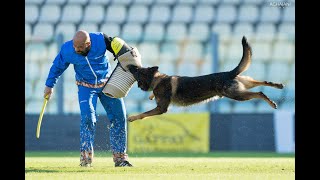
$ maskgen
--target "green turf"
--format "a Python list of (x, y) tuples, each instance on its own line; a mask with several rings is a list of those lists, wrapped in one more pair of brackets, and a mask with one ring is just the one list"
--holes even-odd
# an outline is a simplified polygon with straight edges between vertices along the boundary
[[(293, 153), (286, 153), (264, 152), (224, 152), (216, 151), (218, 152), (201, 153), (179, 152), (170, 152), (166, 153), (162, 152), (156, 153), (155, 152), (149, 153), (150, 152), (144, 153), (128, 153), (130, 157), (293, 157), (296, 155)], [(56, 152), (48, 151), (28, 151), (24, 153), (26, 157), (77, 157), (79, 156), (79, 152), (71, 151), (54, 151)], [(95, 151), (95, 156), (98, 157), (107, 157), (111, 156), (111, 153), (106, 151)]]
[(226, 153), (220, 152), (204, 154), (176, 153), (148, 153), (130, 154), (129, 160), (135, 166), (131, 168), (127, 167), (123, 168), (115, 168), (110, 153), (100, 152), (96, 152), (93, 167), (89, 168), (79, 167), (79, 153), (75, 152), (25, 152), (25, 175), (26, 179), (93, 179), (142, 179), (146, 180), (153, 179), (189, 179), (247, 179), (295, 179), (295, 158), (293, 154), (257, 153), (244, 152), (242, 153)]

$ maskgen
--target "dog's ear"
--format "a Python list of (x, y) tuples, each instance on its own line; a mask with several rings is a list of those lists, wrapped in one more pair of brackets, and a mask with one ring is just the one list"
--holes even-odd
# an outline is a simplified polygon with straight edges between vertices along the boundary
[(158, 66), (154, 66), (149, 69), (153, 72), (159, 71), (158, 70), (159, 67)]

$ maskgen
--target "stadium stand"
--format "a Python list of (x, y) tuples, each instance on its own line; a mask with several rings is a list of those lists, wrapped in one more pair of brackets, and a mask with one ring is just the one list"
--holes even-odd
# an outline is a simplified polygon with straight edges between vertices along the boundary
[[(122, 24), (126, 19), (126, 10), (125, 6), (116, 4), (111, 4), (113, 5), (108, 6), (106, 11), (105, 18), (103, 23), (107, 24), (110, 23), (114, 22), (115, 23)], [(116, 12), (118, 13), (113, 13)]]
[(289, 6), (289, 7), (284, 8), (282, 17), (281, 21), (282, 19), (282, 22), (294, 23), (295, 21), (295, 8), (293, 6)]
[(254, 29), (251, 23), (245, 22), (238, 22), (238, 23), (234, 25), (233, 30), (233, 35), (234, 33), (236, 37), (237, 36), (241, 38), (242, 36), (246, 34), (248, 37), (248, 35), (252, 35), (254, 31)]
[(140, 5), (141, 4), (149, 6), (149, 5), (153, 3), (154, 0), (134, 0), (134, 3), (138, 5), (139, 4)]
[(29, 40), (31, 38), (32, 34), (31, 29), (31, 25), (29, 23), (25, 23), (25, 40)]
[(253, 54), (254, 62), (254, 63), (259, 62), (267, 62), (271, 60), (272, 54), (272, 45), (269, 43), (262, 41), (255, 41), (251, 43), (254, 50)]
[[(26, 100), (26, 112), (31, 113), (38, 112), (42, 102), (42, 90), (47, 71), (60, 47), (55, 40), (58, 34), (62, 34), (65, 40), (71, 39), (75, 31), (79, 29), (84, 29), (88, 31), (101, 31), (111, 36), (119, 36), (124, 39), (130, 44), (138, 47), (142, 56), (144, 66), (159, 65), (159, 70), (170, 75), (176, 74), (185, 75), (200, 75), (213, 72), (213, 60), (211, 34), (215, 32), (218, 36), (218, 71), (231, 70), (236, 66), (242, 55), (241, 38), (244, 34), (252, 44), (253, 52), (251, 67), (243, 74), (252, 76), (256, 79), (280, 82), (285, 83), (286, 87), (282, 90), (267, 88), (257, 89), (263, 91), (278, 102), (280, 109), (291, 110), (295, 107), (295, 8), (294, 1), (289, 1), (290, 5), (286, 7), (279, 7), (271, 6), (269, 0), (25, 0), (25, 55), (26, 84), (25, 88)], [(236, 102), (224, 98), (219, 100), (218, 112), (222, 113), (245, 112), (256, 112), (261, 113), (274, 111), (264, 101)], [(154, 102), (148, 99), (148, 94), (138, 89), (136, 83), (125, 99), (128, 112), (135, 112), (150, 109)], [(78, 113), (79, 111), (74, 80), (72, 72), (65, 72), (64, 77), (64, 113)], [(208, 111), (208, 103), (190, 108), (171, 107), (172, 112)], [(49, 108), (50, 113), (57, 113), (57, 98), (53, 98)], [(108, 53), (112, 66), (116, 66), (112, 54)], [(100, 106), (97, 110), (103, 112)], [(72, 67), (68, 70), (72, 71)]]
[(53, 24), (49, 23), (37, 23), (34, 27), (32, 36), (34, 39), (49, 40), (53, 38), (54, 32), (54, 28)]
[(93, 32), (99, 31), (98, 30), (98, 25), (95, 23), (85, 22), (87, 23), (81, 23), (78, 27), (78, 29), (88, 30), (86, 31), (90, 32), (88, 31)]
[(154, 0), (155, 4), (160, 4), (171, 5), (175, 4), (178, 0)]
[(150, 17), (149, 22), (151, 23), (153, 22), (166, 23), (168, 22), (170, 17), (171, 17), (171, 11), (169, 7), (165, 5), (159, 4), (160, 5), (155, 5), (151, 7), (150, 13), (149, 15)]
[(160, 56), (161, 62), (168, 62), (172, 63), (178, 61), (178, 59), (180, 55), (180, 48), (178, 44), (169, 42), (165, 42), (161, 44), (160, 51)]
[(89, 4), (96, 5), (104, 6), (108, 5), (111, 1), (112, 0), (90, 0), (89, 3)]
[(82, 6), (87, 4), (89, 0), (68, 0), (67, 3), (70, 4), (78, 4)]
[(276, 8), (269, 6), (262, 6), (260, 10), (261, 11), (260, 16), (260, 22), (273, 23), (278, 23), (280, 21), (281, 17), (281, 10), (280, 8)]
[(174, 6), (171, 18), (171, 23), (175, 23), (179, 22), (186, 23), (190, 22), (192, 18), (192, 7), (190, 5), (186, 5), (182, 4), (183, 5), (175, 6)]
[(108, 23), (106, 24), (102, 24), (100, 27), (100, 31), (104, 32), (109, 36), (119, 36), (121, 31), (120, 30), (120, 25), (116, 23)]
[(194, 11), (193, 22), (199, 22), (208, 23), (208, 24), (212, 23), (213, 20), (215, 16), (215, 11), (214, 7), (211, 6), (199, 5), (197, 6), (196, 6)]
[(252, 4), (250, 6), (250, 4), (248, 5), (244, 5), (240, 6), (238, 16), (238, 22), (243, 23), (243, 22), (252, 23), (256, 23), (256, 22), (258, 19), (259, 15), (259, 11), (258, 7)]
[(98, 25), (104, 20), (104, 7), (100, 5), (93, 4), (89, 4), (89, 5), (85, 7), (84, 12), (83, 19), (82, 21), (86, 23), (94, 23)]
[(264, 80), (266, 76), (266, 67), (265, 63), (261, 62), (256, 62), (255, 60), (255, 62), (251, 64), (249, 69), (243, 73), (243, 75), (247, 75), (253, 77), (257, 80)]
[(120, 36), (122, 38), (127, 40), (125, 41), (132, 42), (137, 42), (141, 40), (143, 35), (143, 29), (141, 25), (142, 24), (136, 23), (125, 23), (122, 28), (122, 32)]
[(142, 24), (146, 22), (148, 19), (148, 10), (147, 6), (143, 5), (133, 5), (129, 7), (128, 15), (127, 19), (127, 23), (138, 23)]
[(61, 21), (59, 22), (66, 23), (73, 23), (74, 25), (78, 25), (82, 19), (83, 15), (83, 11), (82, 7), (78, 4), (66, 4), (62, 9)]
[(156, 42), (158, 43), (162, 41), (164, 37), (165, 31), (164, 26), (160, 23), (154, 22), (156, 23), (151, 22), (153, 23), (149, 22), (151, 23), (146, 24), (144, 31), (143, 40), (145, 42)]
[(286, 22), (279, 24), (278, 29), (278, 33), (281, 34), (286, 34), (292, 36), (296, 35), (295, 34), (295, 27), (294, 23)]
[(37, 22), (39, 15), (39, 9), (37, 5), (31, 4), (26, 4), (25, 9), (25, 21), (26, 23), (33, 24)]
[(147, 62), (151, 62), (151, 64), (157, 64), (159, 61), (160, 52), (159, 51), (159, 44), (154, 42), (144, 42), (139, 45), (139, 51), (142, 57), (144, 57), (144, 62), (149, 63)]
[(177, 67), (177, 71), (176, 73), (182, 76), (194, 76), (198, 75), (198, 70), (197, 66), (193, 63), (189, 62), (181, 62), (183, 63), (178, 63)]
[(189, 28), (188, 39), (196, 41), (205, 42), (209, 39), (210, 39), (210, 33), (208, 25), (204, 23), (192, 23)]
[(166, 30), (165, 37), (164, 37), (166, 41), (180, 41), (186, 38), (187, 36), (187, 28), (185, 24), (180, 22), (178, 23), (171, 23), (168, 25)]
[(38, 23), (50, 23), (54, 25), (60, 20), (61, 8), (57, 5), (46, 4), (42, 6), (39, 16)]
[(60, 6), (60, 7), (66, 4), (68, 0), (48, 0), (50, 1), (46, 1), (45, 4), (48, 5), (50, 4), (51, 6), (51, 4)]
[(72, 39), (73, 36), (75, 31), (76, 31), (76, 26), (74, 24), (70, 23), (61, 23), (57, 24), (55, 31), (55, 35), (58, 36), (56, 35), (62, 34), (64, 35), (64, 39)]

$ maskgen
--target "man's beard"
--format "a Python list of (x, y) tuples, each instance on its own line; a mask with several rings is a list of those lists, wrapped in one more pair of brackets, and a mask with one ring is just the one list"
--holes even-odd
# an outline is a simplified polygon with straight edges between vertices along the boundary
[(87, 55), (90, 49), (90, 46), (88, 47), (83, 51), (77, 52), (79, 54), (85, 56)]

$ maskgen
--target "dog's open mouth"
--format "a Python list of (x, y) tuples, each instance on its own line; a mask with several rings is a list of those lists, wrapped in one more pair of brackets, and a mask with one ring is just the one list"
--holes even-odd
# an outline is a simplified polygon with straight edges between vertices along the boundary
[(137, 83), (138, 81), (138, 86), (141, 90), (146, 91), (147, 91), (150, 89), (140, 81), (138, 79)]
[(142, 89), (143, 89), (142, 83), (139, 81), (138, 82), (138, 87)]

